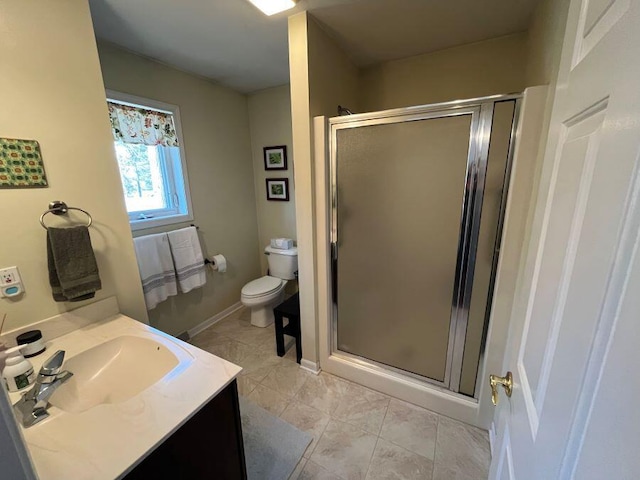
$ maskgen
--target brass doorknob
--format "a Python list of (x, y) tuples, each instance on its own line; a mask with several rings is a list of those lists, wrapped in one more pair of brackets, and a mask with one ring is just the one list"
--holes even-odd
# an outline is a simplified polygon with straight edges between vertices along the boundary
[(502, 385), (508, 398), (511, 397), (513, 388), (513, 378), (512, 374), (509, 370), (504, 378), (502, 377), (494, 375), (490, 375), (489, 378), (492, 394), (492, 402), (494, 406), (498, 404), (498, 385)]

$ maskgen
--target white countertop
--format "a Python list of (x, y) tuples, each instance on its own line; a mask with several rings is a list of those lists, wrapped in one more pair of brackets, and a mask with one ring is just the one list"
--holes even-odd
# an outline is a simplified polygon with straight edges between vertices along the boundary
[[(37, 373), (43, 362), (59, 349), (66, 351), (66, 360), (88, 349), (114, 338), (125, 335), (142, 336), (153, 339), (169, 348), (179, 359), (178, 365), (154, 385), (133, 398), (120, 403), (100, 405), (80, 413), (67, 413), (51, 405), (48, 410), (50, 417), (33, 426), (22, 431), (39, 478), (45, 480), (115, 479), (124, 475), (195, 413), (229, 384), (241, 371), (240, 367), (120, 314), (85, 326), (46, 343), (47, 351), (30, 359)], [(18, 400), (23, 392), (9, 394), (13, 404)]]

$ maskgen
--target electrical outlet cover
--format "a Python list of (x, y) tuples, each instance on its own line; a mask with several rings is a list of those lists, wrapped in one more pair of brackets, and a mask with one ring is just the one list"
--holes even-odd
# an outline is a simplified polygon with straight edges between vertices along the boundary
[(21, 283), (20, 276), (17, 267), (13, 266), (15, 267), (11, 267), (0, 269), (0, 286), (6, 286), (13, 285)]

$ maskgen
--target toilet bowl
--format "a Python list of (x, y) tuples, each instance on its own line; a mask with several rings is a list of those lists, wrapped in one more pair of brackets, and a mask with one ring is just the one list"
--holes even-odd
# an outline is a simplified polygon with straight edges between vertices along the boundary
[(273, 308), (284, 301), (285, 289), (288, 280), (295, 279), (298, 265), (297, 260), (297, 248), (279, 249), (267, 246), (264, 253), (268, 256), (269, 274), (248, 283), (241, 289), (241, 303), (251, 309), (251, 321), (252, 325), (263, 328), (271, 325), (274, 321)]
[(265, 276), (250, 282), (243, 287), (241, 293), (241, 303), (251, 309), (251, 324), (255, 326), (264, 328), (270, 325), (274, 322), (273, 308), (284, 301), (285, 289), (287, 281), (275, 277)]

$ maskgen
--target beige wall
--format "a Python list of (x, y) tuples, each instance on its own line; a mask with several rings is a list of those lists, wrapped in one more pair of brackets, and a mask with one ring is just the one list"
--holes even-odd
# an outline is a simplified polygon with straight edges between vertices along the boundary
[(308, 21), (306, 11), (288, 18), (289, 57), (292, 125), (293, 153), (296, 163), (294, 174), (296, 185), (296, 216), (299, 274), (298, 280), (300, 291), (301, 329), (303, 359), (301, 363), (312, 366), (318, 362), (317, 343), (315, 258), (314, 240), (315, 234), (313, 178), (313, 165), (311, 153), (311, 120), (309, 104)]
[[(289, 84), (257, 92), (248, 96), (248, 102), (251, 136), (251, 142), (259, 240), (259, 254), (262, 272), (267, 272), (267, 258), (263, 253), (264, 246), (268, 245), (271, 238), (282, 237), (296, 239), (295, 204), (294, 162), (291, 117), (291, 108), (290, 89)], [(286, 145), (288, 170), (265, 171), (264, 165), (263, 146)], [(265, 178), (289, 178), (289, 202), (267, 201)]]
[(338, 104), (357, 106), (358, 71), (337, 44), (329, 38), (305, 11), (289, 18), (289, 55), (291, 90), (293, 147), (296, 164), (295, 174), (296, 188), (296, 218), (299, 259), (299, 277), (301, 312), (303, 360), (307, 367), (314, 368), (318, 361), (318, 344), (316, 259), (315, 180), (312, 147), (312, 117), (319, 115), (335, 116)]
[(528, 59), (526, 71), (526, 79), (527, 85), (538, 85), (555, 83), (557, 75), (564, 34), (565, 26), (568, 12), (569, 0), (541, 0), (534, 11), (527, 39)]
[[(113, 147), (100, 70), (87, 0), (69, 0), (54, 2), (1, 0), (0, 55), (5, 66), (0, 77), (0, 136), (39, 140), (49, 183), (49, 188), (0, 190), (0, 220), (2, 227), (2, 247), (0, 251), (0, 267), (18, 265), (26, 288), (26, 294), (18, 300), (0, 299), (0, 311), (8, 314), (4, 330), (10, 330), (91, 302), (57, 303), (53, 301), (47, 277), (45, 233), (37, 220), (51, 200), (59, 199), (90, 212), (95, 220), (90, 230), (103, 284), (95, 299), (117, 295), (123, 312), (142, 321), (147, 318)], [(48, 222), (57, 221), (49, 215)]]
[(525, 74), (527, 66), (527, 34), (524, 32), (389, 62), (361, 70), (360, 78), (360, 111), (364, 112), (485, 96), (495, 94), (521, 92), (526, 87)]
[[(200, 227), (199, 234), (206, 255), (221, 253), (227, 257), (228, 271), (224, 274), (209, 272), (206, 287), (170, 298), (148, 313), (151, 324), (171, 334), (178, 334), (193, 327), (240, 300), (240, 291), (243, 285), (260, 275), (256, 211), (247, 104), (246, 97), (227, 88), (106, 44), (100, 44), (99, 51), (105, 85), (110, 89), (178, 105), (180, 110), (195, 223)], [(174, 229), (187, 224), (136, 232), (135, 236)]]
[(349, 108), (353, 111), (357, 111), (360, 107), (358, 100), (359, 82), (359, 70), (353, 65), (344, 51), (324, 32), (313, 18), (308, 16), (308, 70), (310, 114), (313, 117), (322, 115), (332, 117), (337, 115), (337, 108), (339, 104)]

